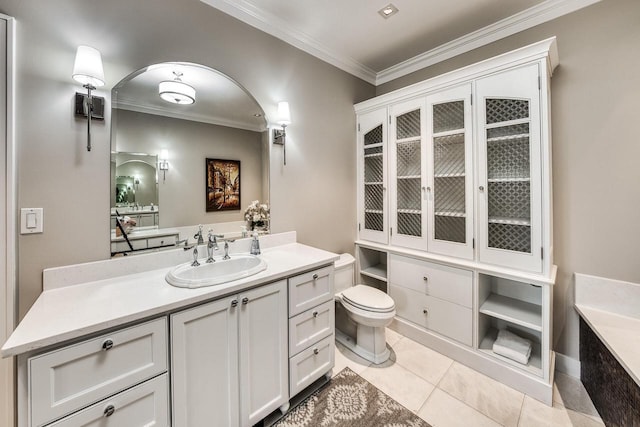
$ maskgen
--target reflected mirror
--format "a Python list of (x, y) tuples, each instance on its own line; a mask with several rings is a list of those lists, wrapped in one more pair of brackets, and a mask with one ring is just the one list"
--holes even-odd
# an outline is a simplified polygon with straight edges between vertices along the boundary
[[(248, 92), (230, 77), (203, 65), (179, 62), (154, 64), (133, 73), (114, 86), (112, 93), (111, 170), (111, 255), (134, 253), (194, 243), (199, 224), (203, 225), (204, 239), (208, 230), (233, 238), (242, 236), (243, 227), (251, 228), (244, 218), (245, 211), (254, 200), (269, 205), (269, 154), (267, 124), (262, 108)], [(240, 200), (235, 209), (207, 210), (208, 200), (212, 193), (208, 188), (207, 159), (238, 162), (240, 175), (234, 194)], [(262, 221), (261, 232), (268, 232), (270, 221)]]

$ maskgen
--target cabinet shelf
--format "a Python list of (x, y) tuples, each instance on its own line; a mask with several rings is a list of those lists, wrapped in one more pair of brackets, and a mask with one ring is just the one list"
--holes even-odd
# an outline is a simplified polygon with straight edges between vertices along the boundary
[[(460, 129), (456, 129), (447, 131), (439, 132), (434, 132), (432, 136), (434, 138), (450, 136), (454, 135), (463, 134), (464, 134), (466, 129), (462, 128)], [(465, 143), (464, 139), (463, 139), (459, 141), (453, 140), (451, 140), (451, 143)]]
[(462, 218), (466, 217), (466, 213), (462, 211), (437, 211), (433, 214), (436, 216), (447, 217), (455, 217)]
[(365, 153), (364, 158), (369, 158), (382, 157), (383, 155), (383, 153), (375, 153), (371, 154), (366, 154)]
[(434, 174), (434, 178), (451, 178), (464, 177), (467, 175), (463, 172), (459, 173), (454, 173), (438, 174)]
[(517, 125), (526, 124), (531, 122), (530, 118), (522, 118), (518, 119), (498, 122), (497, 122), (486, 125), (486, 129), (489, 129), (505, 127)]
[(505, 363), (532, 373), (538, 376), (542, 376), (542, 365), (541, 354), (538, 343), (532, 342), (532, 349), (528, 364), (526, 365), (517, 362), (497, 354), (493, 352), (492, 348), (497, 337), (498, 331), (496, 328), (491, 328), (482, 339), (480, 344), (478, 350)]
[(506, 177), (504, 178), (490, 178), (489, 177), (488, 182), (493, 183), (514, 182), (530, 182), (530, 178), (528, 177)]
[(420, 179), (422, 178), (421, 175), (407, 175), (405, 176), (397, 176), (397, 179), (400, 180), (407, 180), (416, 179)]
[(539, 305), (512, 298), (497, 294), (491, 293), (480, 308), (478, 312), (516, 324), (537, 331), (542, 331), (542, 307)]
[(397, 145), (404, 144), (411, 144), (420, 143), (421, 136), (420, 135), (416, 135), (411, 137), (405, 138), (396, 139), (395, 142)]
[(375, 143), (371, 144), (366, 144), (362, 147), (366, 150), (367, 149), (375, 148), (384, 147), (384, 143)]
[(496, 217), (492, 217), (494, 218), (489, 218), (488, 222), (491, 224), (504, 224), (509, 225), (526, 226), (530, 226), (532, 222), (528, 219), (522, 218), (512, 218)]
[(397, 209), (398, 214), (399, 213), (406, 214), (412, 214), (419, 215), (423, 212), (421, 210), (417, 209)]
[(383, 182), (364, 182), (364, 185), (383, 185)]
[(531, 135), (527, 133), (525, 134), (505, 135), (503, 136), (487, 138), (487, 142), (501, 142), (512, 141), (522, 139), (528, 139)]
[(383, 210), (369, 209), (364, 209), (365, 213), (379, 214), (383, 214)]
[(379, 280), (386, 282), (387, 280), (387, 266), (384, 264), (377, 264), (364, 269), (360, 270), (360, 273), (366, 276)]

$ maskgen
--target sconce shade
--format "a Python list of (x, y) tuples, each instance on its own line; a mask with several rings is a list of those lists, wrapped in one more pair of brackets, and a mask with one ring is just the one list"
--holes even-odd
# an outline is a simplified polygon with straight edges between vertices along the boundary
[(283, 101), (278, 103), (278, 108), (276, 120), (277, 123), (283, 126), (288, 126), (291, 122), (290, 111), (288, 102)]
[(84, 85), (89, 85), (94, 87), (102, 87), (105, 83), (103, 66), (100, 52), (96, 49), (88, 46), (79, 46), (77, 49), (72, 75), (73, 79)]
[(170, 81), (163, 81), (159, 83), (159, 94), (162, 99), (169, 102), (177, 104), (194, 104), (196, 92), (193, 87), (179, 80), (172, 80)]
[(160, 160), (164, 160), (164, 161), (168, 160), (168, 150), (166, 149), (162, 149), (160, 153)]

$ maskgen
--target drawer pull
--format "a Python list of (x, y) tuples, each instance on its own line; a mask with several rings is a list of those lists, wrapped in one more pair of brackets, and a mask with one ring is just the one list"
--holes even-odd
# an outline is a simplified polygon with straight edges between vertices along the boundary
[(245, 305), (247, 305), (249, 301), (249, 298), (248, 297), (244, 297), (242, 300), (242, 304)]
[(231, 301), (231, 307), (237, 307), (238, 303), (238, 301), (239, 300), (235, 299)]
[(102, 348), (105, 352), (106, 351), (110, 350), (114, 345), (113, 341), (110, 339), (103, 341)]
[(112, 405), (110, 405), (106, 407), (103, 414), (104, 414), (104, 417), (110, 417), (115, 411), (115, 407)]
[(423, 309), (423, 313), (424, 315), (428, 315), (428, 311), (425, 307), (425, 309)]
[(312, 313), (314, 318), (316, 318), (318, 315), (319, 314), (318, 311), (315, 311)]
[(423, 276), (423, 280), (424, 282), (428, 282), (428, 277), (427, 276)]
[(319, 351), (316, 347), (313, 351), (314, 355), (318, 355), (319, 353)]
[(312, 277), (314, 281), (318, 279), (319, 278), (318, 274), (314, 274)]

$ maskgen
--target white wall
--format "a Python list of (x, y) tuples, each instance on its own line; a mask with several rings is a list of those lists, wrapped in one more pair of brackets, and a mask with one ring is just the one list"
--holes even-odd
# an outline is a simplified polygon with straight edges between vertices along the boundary
[[(355, 119), (353, 104), (375, 95), (372, 86), (212, 8), (197, 0), (114, 0), (99, 2), (76, 0), (41, 1), (35, 0), (1, 0), (0, 12), (17, 18), (17, 144), (19, 148), (19, 207), (44, 207), (44, 234), (19, 237), (19, 309), (21, 317), (41, 292), (42, 270), (49, 267), (109, 258), (110, 152), (110, 88), (132, 72), (150, 64), (167, 61), (184, 61), (204, 64), (233, 77), (253, 95), (269, 117), (275, 115), (278, 100), (288, 100), (291, 107), (292, 124), (288, 127), (287, 166), (282, 166), (280, 146), (272, 148), (270, 187), (274, 232), (296, 230), (301, 242), (338, 252), (352, 250), (355, 237)], [(81, 44), (91, 45), (102, 52), (107, 85), (95, 93), (106, 98), (105, 122), (92, 122), (92, 152), (86, 152), (86, 122), (73, 117), (73, 95), (82, 89), (70, 78), (76, 47)], [(61, 203), (60, 192), (62, 185), (77, 196), (73, 201)]]
[(638, 244), (640, 237), (640, 166), (640, 146), (637, 127), (640, 89), (640, 2), (636, 0), (605, 0), (589, 7), (381, 86), (376, 89), (378, 95), (552, 36), (557, 36), (560, 64), (553, 75), (551, 93), (552, 103), (554, 218), (554, 241), (555, 259), (559, 272), (554, 291), (554, 349), (574, 359), (579, 359), (578, 317), (573, 307), (573, 273), (578, 272), (638, 283), (640, 279)]

